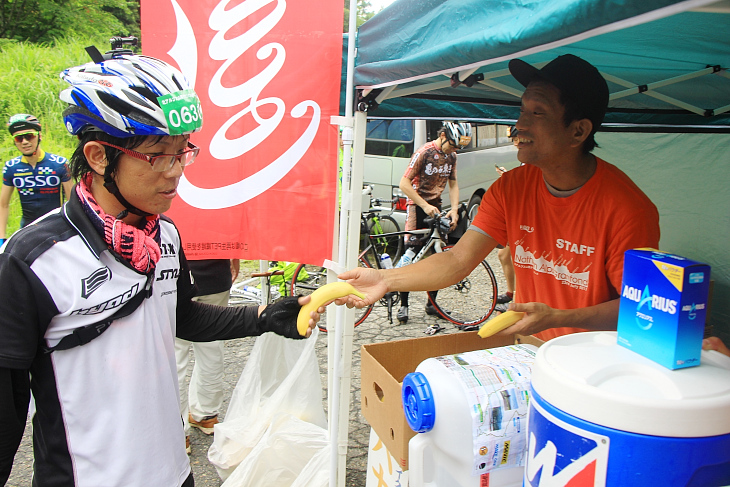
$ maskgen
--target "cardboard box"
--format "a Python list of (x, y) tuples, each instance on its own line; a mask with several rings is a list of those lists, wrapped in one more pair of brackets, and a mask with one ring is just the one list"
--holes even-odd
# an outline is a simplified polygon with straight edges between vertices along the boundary
[(410, 428), (406, 420), (402, 405), (401, 390), (402, 381), (407, 374), (415, 371), (416, 367), (427, 358), (464, 352), (505, 346), (517, 343), (526, 343), (540, 346), (543, 342), (533, 337), (520, 335), (482, 339), (474, 332), (461, 333), (369, 344), (361, 346), (361, 410), (363, 415), (404, 471), (408, 470), (408, 443), (416, 433)]
[(409, 472), (401, 467), (376, 434), (373, 428), (371, 427), (369, 443), (367, 469), (366, 483), (365, 487), (374, 487), (391, 486), (408, 487), (409, 480), (408, 479)]
[(619, 344), (670, 369), (677, 369), (699, 365), (704, 331), (710, 281), (710, 265), (653, 249), (634, 249), (625, 252), (622, 291), (617, 330), (617, 339)]

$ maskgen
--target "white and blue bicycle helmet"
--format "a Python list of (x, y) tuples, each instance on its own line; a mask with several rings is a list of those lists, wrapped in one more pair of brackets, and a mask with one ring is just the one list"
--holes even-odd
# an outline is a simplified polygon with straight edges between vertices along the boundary
[(444, 122), (444, 127), (448, 139), (452, 141), (461, 149), (462, 149), (470, 144), (472, 136), (472, 128), (470, 123), (462, 122)]
[(60, 93), (60, 99), (70, 105), (63, 113), (64, 123), (71, 134), (76, 135), (86, 130), (99, 130), (115, 137), (123, 138), (142, 135), (181, 135), (199, 131), (203, 121), (193, 126), (186, 126), (182, 129), (172, 126), (161, 106), (160, 97), (174, 98), (180, 93), (194, 93), (188, 81), (182, 73), (165, 62), (148, 56), (136, 55), (127, 50), (124, 54), (113, 54), (110, 59), (101, 58), (94, 62), (65, 69), (59, 77), (72, 85)]

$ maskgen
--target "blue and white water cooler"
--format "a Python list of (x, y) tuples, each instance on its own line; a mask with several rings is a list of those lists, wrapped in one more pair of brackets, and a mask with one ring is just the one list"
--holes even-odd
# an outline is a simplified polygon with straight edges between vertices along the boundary
[(700, 366), (672, 371), (616, 344), (616, 332), (591, 332), (559, 337), (541, 345), (532, 368), (531, 396), (528, 424), (528, 453), (524, 486), (594, 486), (627, 487), (679, 486), (702, 487), (730, 485), (730, 358), (715, 352), (703, 351)]

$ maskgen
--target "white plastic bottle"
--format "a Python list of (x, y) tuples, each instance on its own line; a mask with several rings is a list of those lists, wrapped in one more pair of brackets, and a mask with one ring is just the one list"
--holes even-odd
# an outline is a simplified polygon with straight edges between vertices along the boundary
[(400, 267), (411, 264), (414, 256), (415, 256), (415, 252), (412, 248), (408, 248), (407, 250), (401, 258), (396, 266), (396, 267)]
[(383, 269), (392, 269), (393, 267), (392, 259), (388, 253), (383, 253), (380, 258), (380, 267)]
[[(466, 391), (460, 379), (455, 380), (455, 375), (436, 358), (428, 358), (416, 368), (416, 373), (407, 375), (403, 382), (404, 394), (408, 395), (406, 388), (414, 388), (424, 378), (430, 389), (431, 400), (424, 406), (420, 404), (416, 420), (427, 431), (421, 432), (409, 441), (409, 487), (479, 487), (483, 484), (479, 476), (472, 476), (474, 455), (473, 448), (474, 443), (472, 417)], [(489, 474), (489, 487), (522, 487), (524, 467), (493, 469)], [(412, 408), (403, 404), (408, 416), (412, 413)], [(532, 345), (521, 345), (525, 347), (536, 350)], [(415, 399), (411, 396), (408, 401), (412, 405)]]
[(249, 292), (259, 297), (261, 296), (261, 289), (251, 286), (245, 285), (243, 288), (244, 291)]

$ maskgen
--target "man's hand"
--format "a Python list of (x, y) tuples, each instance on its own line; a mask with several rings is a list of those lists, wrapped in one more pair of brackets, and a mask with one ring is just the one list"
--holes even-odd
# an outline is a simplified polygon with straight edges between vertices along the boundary
[(519, 312), (525, 312), (524, 317), (511, 326), (496, 334), (497, 335), (509, 335), (513, 334), (532, 335), (547, 329), (555, 327), (562, 326), (559, 322), (559, 315), (560, 311), (550, 307), (543, 303), (536, 303), (511, 303), (508, 309)]
[(232, 283), (234, 283), (238, 277), (240, 270), (240, 259), (231, 259), (230, 262), (230, 266), (232, 278)]
[(451, 220), (450, 227), (450, 231), (456, 230), (455, 229), (459, 220), (459, 215), (458, 208), (454, 208), (452, 207), (446, 215), (446, 218), (450, 218)]
[(702, 345), (703, 350), (712, 350), (717, 351), (725, 355), (730, 356), (730, 349), (717, 337), (709, 337), (704, 339)]
[(352, 295), (334, 300), (336, 305), (346, 304), (350, 308), (354, 307), (361, 308), (374, 304), (388, 292), (387, 286), (383, 279), (382, 272), (372, 268), (367, 268), (359, 267), (338, 275), (339, 279), (344, 280), (352, 285), (366, 296), (364, 300)]
[[(310, 314), (309, 327), (306, 333), (307, 338), (311, 335), (314, 328), (321, 318), (321, 315), (325, 313), (327, 303), (324, 307), (319, 307), (316, 311), (312, 311)], [(298, 302), (299, 306), (301, 307), (305, 305), (311, 301), (311, 295), (299, 297)]]
[[(300, 309), (311, 300), (311, 295), (298, 297), (288, 297), (267, 306), (259, 306), (258, 314), (259, 325), (264, 332), (269, 331), (288, 338), (297, 339), (306, 338), (299, 334), (297, 327), (297, 320)], [(306, 337), (311, 336), (312, 331), (319, 321), (321, 316), (325, 311), (325, 307), (321, 307), (310, 313), (309, 327), (306, 332)]]
[(429, 216), (433, 217), (438, 215), (440, 210), (436, 207), (427, 203), (426, 203), (421, 207), (424, 212), (425, 212), (427, 216)]

